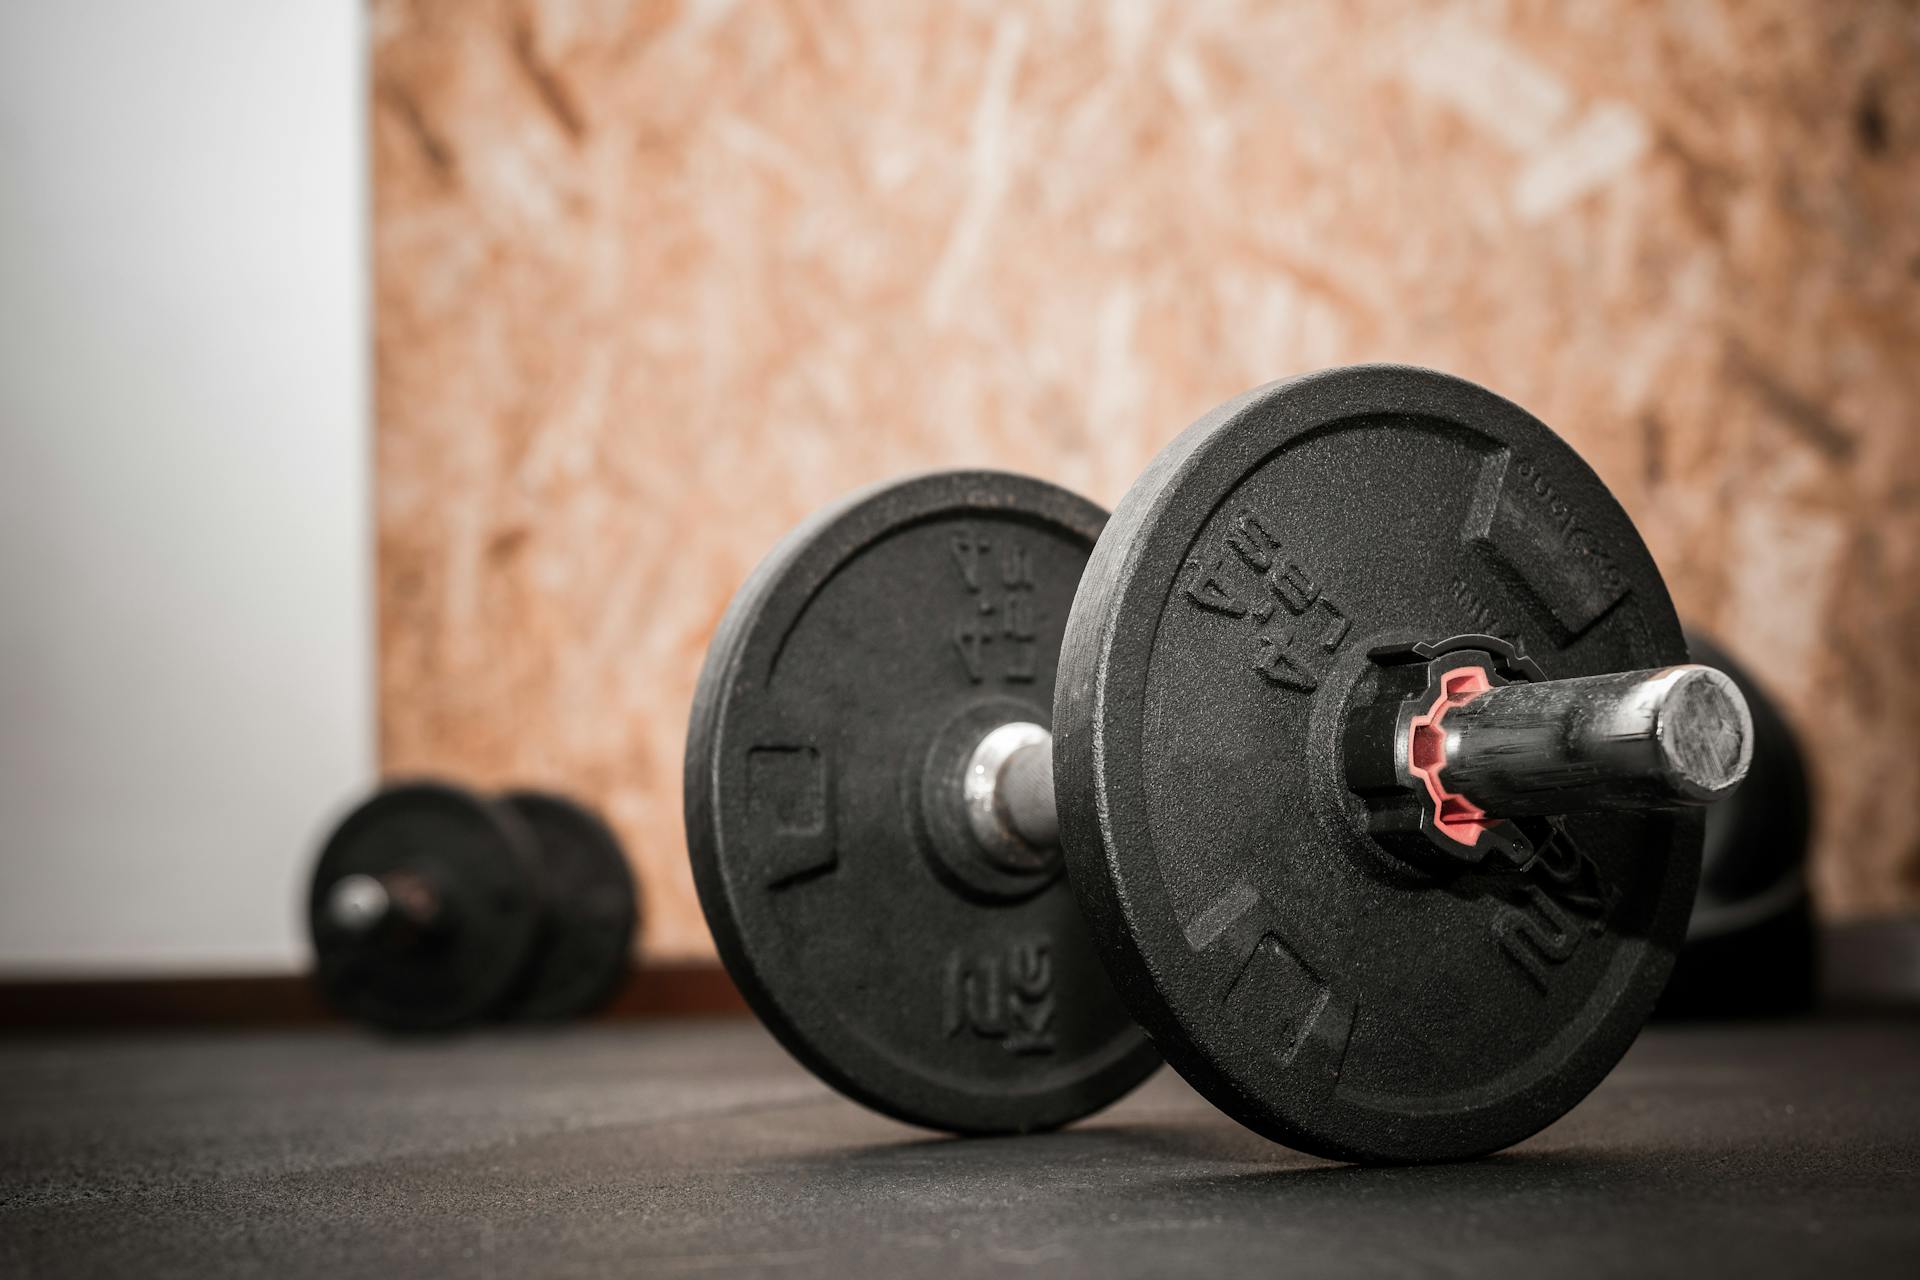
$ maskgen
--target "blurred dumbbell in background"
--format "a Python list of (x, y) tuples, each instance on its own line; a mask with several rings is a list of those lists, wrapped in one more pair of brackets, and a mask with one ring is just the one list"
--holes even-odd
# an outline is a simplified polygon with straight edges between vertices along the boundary
[(598, 815), (572, 799), (550, 792), (514, 791), (488, 796), (448, 782), (420, 780), (388, 785), (344, 816), (325, 842), (313, 874), (307, 910), (319, 986), (331, 1006), (353, 1019), (390, 1031), (447, 1030), (489, 1020), (552, 1022), (587, 1016), (607, 1003), (630, 968), (638, 911), (637, 889), (620, 841)]

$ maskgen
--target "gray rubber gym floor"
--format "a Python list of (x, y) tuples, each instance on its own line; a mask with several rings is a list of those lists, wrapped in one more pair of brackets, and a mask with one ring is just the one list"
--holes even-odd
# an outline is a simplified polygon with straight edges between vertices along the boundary
[(1653, 1029), (1595, 1096), (1544, 1135), (1499, 1158), (1445, 1167), (1360, 1170), (1296, 1156), (1237, 1128), (1165, 1071), (1117, 1108), (1060, 1134), (997, 1141), (940, 1139), (878, 1118), (827, 1092), (747, 1022), (605, 1025), (549, 1035), (493, 1035), (427, 1045), (391, 1044), (345, 1030), (17, 1040), (0, 1047), (0, 1274), (21, 1279), (70, 1275), (718, 1275), (767, 1271), (789, 1276), (1294, 1274), (1621, 1275), (1920, 1275), (1920, 1019)]

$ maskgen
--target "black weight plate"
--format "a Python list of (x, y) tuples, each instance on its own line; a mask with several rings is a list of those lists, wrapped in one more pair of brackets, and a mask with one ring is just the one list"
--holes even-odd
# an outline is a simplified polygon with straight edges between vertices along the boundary
[[(531, 953), (541, 918), (538, 862), (532, 835), (512, 810), (456, 786), (434, 782), (412, 782), (386, 787), (346, 816), (323, 845), (309, 895), (309, 920), (321, 989), (330, 1002), (348, 1016), (391, 1030), (433, 1030), (460, 1026), (493, 1014), (511, 991)], [(427, 936), (396, 940), (390, 930), (356, 935), (331, 923), (324, 908), (334, 884), (348, 875), (384, 876), (395, 873), (417, 874), (432, 885), (443, 901), (443, 925)]]
[(1774, 700), (1746, 669), (1703, 634), (1688, 632), (1687, 642), (1695, 660), (1725, 670), (1735, 681), (1747, 699), (1755, 732), (1748, 776), (1731, 796), (1708, 810), (1700, 884), (1689, 929), (1689, 942), (1741, 931), (1806, 904), (1806, 857), (1811, 824), (1811, 796), (1807, 770), (1794, 732)]
[[(1570, 890), (1532, 869), (1425, 872), (1389, 855), (1366, 831), (1365, 807), (1346, 786), (1341, 747), (1344, 721), (1376, 673), (1374, 648), (1486, 632), (1515, 643), (1553, 678), (1665, 665), (1687, 657), (1673, 608), (1651, 559), (1616, 501), (1565, 443), (1521, 409), (1474, 385), (1425, 370), (1376, 365), (1334, 371), (1262, 387), (1207, 414), (1163, 451), (1118, 507), (1087, 569), (1065, 637), (1055, 711), (1056, 787), (1070, 878), (1121, 993), (1171, 1063), (1223, 1110), (1272, 1138), (1327, 1157), (1396, 1162), (1463, 1158), (1499, 1149), (1542, 1129), (1589, 1092), (1630, 1044), (1658, 995), (1684, 930), (1698, 866), (1701, 820), (1691, 815), (1584, 815), (1563, 821), (1579, 878)], [(1228, 536), (1260, 539), (1236, 554)]]
[(1706, 636), (1689, 629), (1686, 639), (1694, 660), (1720, 668), (1733, 677), (1747, 699), (1755, 732), (1748, 776), (1731, 796), (1708, 809), (1699, 884), (1682, 953), (1661, 1001), (1660, 1013), (1677, 1017), (1739, 1017), (1800, 1012), (1812, 1007), (1816, 996), (1817, 942), (1806, 869), (1812, 812), (1811, 786), (1797, 738), (1779, 706), (1752, 674)]
[(1062, 1125), (1112, 1102), (1148, 1075), (1158, 1060), (1103, 975), (1057, 863), (1031, 874), (957, 859), (955, 812), (965, 752), (991, 726), (1014, 719), (1047, 723), (1059, 642), (1075, 587), (1105, 515), (1095, 506), (1041, 481), (985, 471), (924, 476), (869, 490), (815, 516), (789, 535), (747, 580), (722, 620), (699, 680), (686, 755), (686, 814), (695, 884), (723, 960), (753, 1008), (798, 1059), (842, 1093), (903, 1121), (956, 1132), (1019, 1132)]
[(561, 794), (516, 790), (500, 797), (533, 833), (538, 848), (547, 913), (539, 942), (524, 975), (502, 1013), (506, 1018), (533, 1021), (556, 1021), (585, 1016), (604, 1005), (630, 970), (638, 905), (637, 890), (630, 866), (616, 835), (598, 815)]

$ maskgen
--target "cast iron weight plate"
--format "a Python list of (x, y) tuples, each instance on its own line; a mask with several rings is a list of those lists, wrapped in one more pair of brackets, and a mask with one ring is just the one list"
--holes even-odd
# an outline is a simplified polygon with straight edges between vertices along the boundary
[(616, 835), (598, 815), (563, 795), (522, 789), (500, 797), (533, 833), (540, 859), (546, 909), (541, 934), (525, 972), (502, 1012), (506, 1018), (527, 1021), (560, 1021), (586, 1016), (606, 1004), (630, 969), (638, 904), (637, 889), (629, 862)]
[(1707, 811), (1700, 880), (1683, 950), (1661, 1000), (1660, 1014), (1678, 1017), (1750, 1017), (1802, 1012), (1813, 1006), (1817, 993), (1817, 937), (1805, 873), (1814, 801), (1806, 765), (1794, 731), (1766, 687), (1707, 636), (1690, 628), (1686, 639), (1695, 660), (1727, 672), (1742, 689), (1755, 727), (1750, 771), (1737, 792)]
[(1213, 1103), (1270, 1138), (1327, 1157), (1392, 1163), (1465, 1158), (1501, 1149), (1542, 1129), (1590, 1092), (1631, 1043), (1660, 992), (1685, 929), (1702, 846), (1698, 814), (1592, 813), (1559, 819), (1569, 882), (1533, 869), (1416, 870), (1368, 836), (1363, 805), (1346, 785), (1340, 746), (1345, 713), (1369, 694), (1378, 647), (1486, 633), (1514, 642), (1552, 678), (1656, 667), (1688, 660), (1676, 616), (1653, 562), (1622, 510), (1572, 449), (1522, 409), (1470, 383), (1415, 368), (1367, 365), (1263, 386), (1208, 413), (1164, 450), (1121, 502), (1089, 563), (1065, 636), (1053, 724), (1060, 828), (1073, 886), (1121, 994), (1171, 1063)]
[[(322, 850), (310, 890), (309, 919), (321, 988), (328, 1000), (349, 1017), (395, 1031), (441, 1030), (466, 1025), (495, 1014), (509, 995), (537, 941), (542, 902), (535, 837), (511, 809), (459, 787), (433, 781), (388, 785), (342, 819)], [(349, 875), (388, 876), (396, 873), (421, 877), (442, 902), (438, 924), (420, 931), (394, 920), (368, 933), (352, 933), (330, 921), (325, 907), (336, 882)]]
[(723, 960), (755, 1011), (799, 1060), (847, 1096), (906, 1122), (955, 1132), (1006, 1133), (1057, 1127), (1109, 1104), (1150, 1074), (1159, 1060), (1110, 988), (1058, 866), (998, 865), (972, 852), (960, 807), (960, 771), (984, 732), (1012, 719), (1047, 724), (1061, 634), (1078, 580), (1105, 516), (1096, 506), (1040, 481), (987, 471), (932, 474), (869, 490), (817, 515), (792, 532), (745, 582), (719, 626), (697, 688), (686, 756), (686, 814), (695, 883)]
[(1740, 686), (1749, 704), (1755, 731), (1752, 765), (1746, 782), (1730, 798), (1708, 810), (1700, 885), (1689, 929), (1689, 943), (1741, 931), (1808, 904), (1805, 866), (1812, 805), (1808, 772), (1795, 734), (1777, 703), (1749, 671), (1702, 633), (1688, 632), (1687, 641), (1694, 659), (1728, 672)]

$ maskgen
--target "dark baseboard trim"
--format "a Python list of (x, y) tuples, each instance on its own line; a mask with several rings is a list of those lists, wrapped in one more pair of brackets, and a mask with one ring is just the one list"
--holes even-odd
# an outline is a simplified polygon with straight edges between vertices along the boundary
[(331, 1017), (308, 981), (293, 976), (127, 979), (55, 979), (0, 982), (0, 1029), (71, 1029), (184, 1026), (291, 1025), (320, 1023)]
[(635, 968), (619, 988), (600, 1017), (611, 1019), (633, 1019), (748, 1015), (748, 1005), (723, 967), (716, 962), (684, 962)]
[[(320, 1025), (336, 1020), (308, 979), (298, 976), (201, 978), (33, 980), (0, 980), (0, 1030), (97, 1030), (122, 1028)], [(1847, 922), (1820, 931), (1822, 1005), (1829, 1008), (1920, 1008), (1920, 917)], [(676, 962), (634, 968), (599, 1017), (620, 1020), (746, 1015), (747, 1005), (723, 969), (714, 962)]]
[[(0, 980), (0, 1029), (88, 1030), (120, 1028), (278, 1026), (319, 1025), (337, 1020), (304, 976), (129, 979)], [(615, 994), (601, 1018), (634, 1019), (742, 1015), (747, 1007), (723, 969), (715, 963), (657, 964), (634, 969)]]

